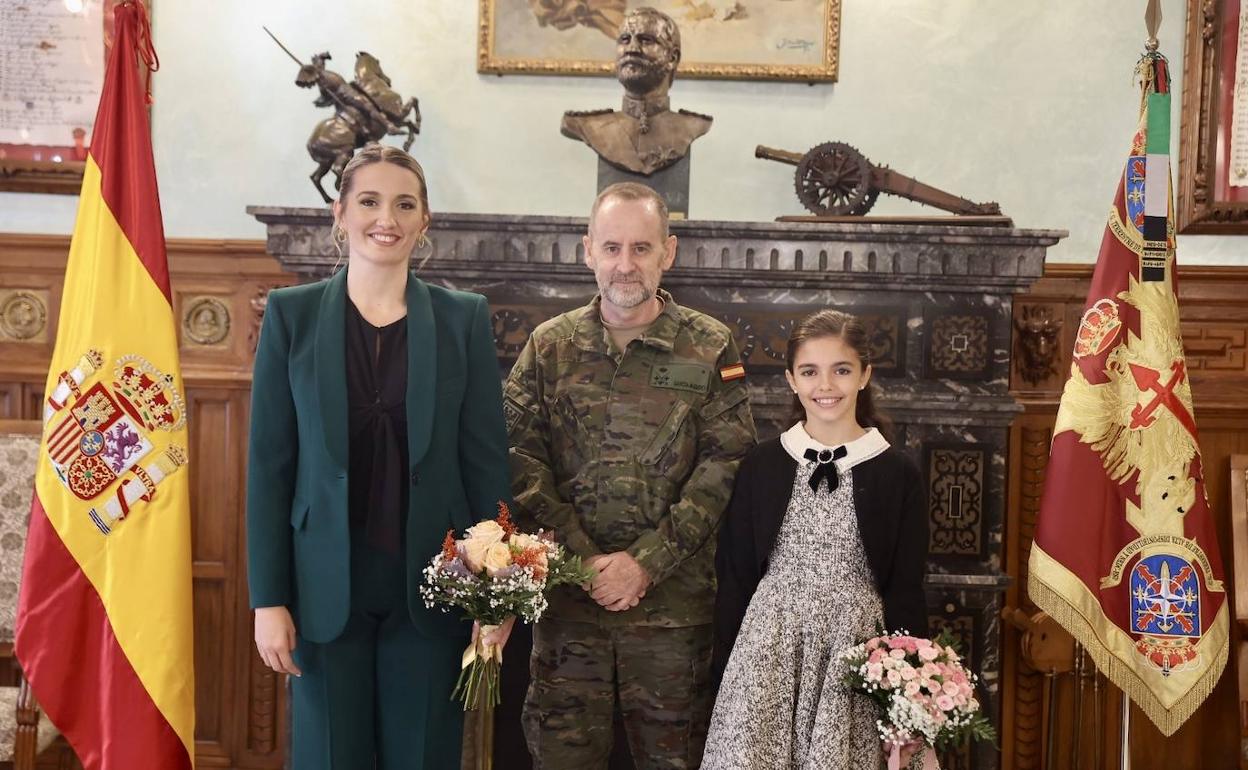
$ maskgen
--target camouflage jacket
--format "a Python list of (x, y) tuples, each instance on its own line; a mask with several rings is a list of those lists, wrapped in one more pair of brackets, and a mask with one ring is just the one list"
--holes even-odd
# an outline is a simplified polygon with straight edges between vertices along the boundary
[(589, 595), (576, 587), (558, 588), (551, 597), (550, 617), (620, 625), (688, 626), (711, 622), (715, 592), (714, 535), (731, 493), (737, 465), (756, 440), (744, 379), (722, 376), (741, 359), (728, 328), (706, 315), (678, 306), (666, 292), (659, 291), (666, 304), (661, 315), (621, 352), (600, 322), (598, 300), (543, 323), (532, 334), (514, 366), (504, 390), (517, 518), (522, 527), (555, 530), (557, 539), (581, 557), (626, 550), (645, 568), (653, 583), (637, 607), (621, 612), (603, 611)]

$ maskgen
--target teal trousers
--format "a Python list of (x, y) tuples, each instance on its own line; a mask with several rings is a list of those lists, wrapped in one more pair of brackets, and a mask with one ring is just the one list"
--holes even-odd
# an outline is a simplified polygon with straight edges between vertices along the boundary
[(468, 642), (467, 625), (463, 639), (431, 638), (417, 631), (408, 617), (403, 558), (352, 544), (351, 609), (345, 631), (332, 642), (318, 644), (298, 639), (294, 656), (303, 676), (291, 679), (292, 711), (292, 770), (447, 770), (459, 767), (463, 721), (462, 707), (449, 699), (460, 669), (461, 654)]

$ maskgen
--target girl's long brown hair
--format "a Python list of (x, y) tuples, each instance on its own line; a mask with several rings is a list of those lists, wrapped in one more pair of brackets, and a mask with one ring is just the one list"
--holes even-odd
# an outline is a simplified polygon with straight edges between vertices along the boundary
[[(838, 338), (856, 354), (864, 371), (870, 363), (868, 336), (865, 326), (857, 317), (841, 311), (825, 309), (806, 316), (796, 323), (789, 338), (786, 351), (786, 366), (792, 374), (795, 357), (802, 344), (813, 339), (832, 337)], [(873, 397), (874, 384), (870, 382), (857, 396), (855, 417), (860, 427), (876, 427), (889, 442), (893, 442), (893, 423), (876, 409)], [(794, 392), (791, 421), (805, 420), (805, 411), (798, 396)]]

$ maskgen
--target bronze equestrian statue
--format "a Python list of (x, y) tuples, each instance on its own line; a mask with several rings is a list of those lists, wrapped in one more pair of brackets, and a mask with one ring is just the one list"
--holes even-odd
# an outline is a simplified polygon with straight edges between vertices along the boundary
[(367, 52), (357, 52), (353, 80), (348, 82), (344, 77), (326, 68), (325, 63), (332, 58), (328, 51), (313, 55), (311, 64), (302, 64), (266, 27), (265, 31), (301, 66), (294, 83), (303, 88), (317, 87), (318, 96), (314, 103), (317, 107), (333, 107), (335, 114), (320, 121), (314, 128), (306, 146), (311, 158), (319, 164), (309, 177), (326, 203), (333, 201), (320, 182), (331, 170), (335, 176), (334, 189), (339, 189), (343, 170), (357, 149), (370, 142), (378, 141), (387, 135), (407, 134), (402, 149), (409, 150), (422, 122), (416, 97), (404, 101), (393, 89), (378, 60)]

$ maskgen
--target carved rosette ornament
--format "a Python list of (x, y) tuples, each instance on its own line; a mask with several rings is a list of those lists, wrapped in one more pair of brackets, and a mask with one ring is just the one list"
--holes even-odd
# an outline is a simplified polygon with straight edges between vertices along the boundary
[(229, 307), (219, 298), (209, 296), (193, 297), (186, 303), (182, 321), (182, 327), (184, 338), (198, 345), (210, 346), (219, 344), (225, 340), (229, 333), (230, 323)]
[(46, 299), (33, 291), (19, 290), (0, 295), (0, 339), (22, 342), (42, 342), (47, 325)]

